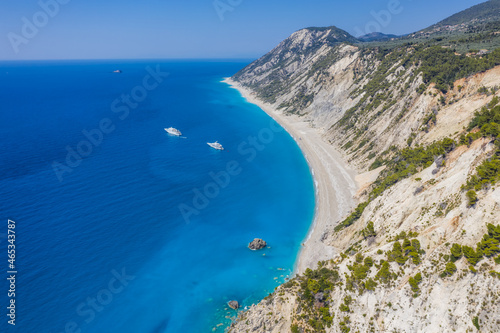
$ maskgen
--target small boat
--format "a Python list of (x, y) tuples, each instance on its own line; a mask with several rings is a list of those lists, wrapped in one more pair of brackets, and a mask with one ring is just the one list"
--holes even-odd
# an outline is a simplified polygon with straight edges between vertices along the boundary
[(164, 130), (168, 133), (172, 135), (179, 136), (183, 135), (182, 134), (180, 131), (172, 127), (168, 127), (170, 128), (164, 128)]
[(113, 73), (122, 73), (122, 71), (120, 70), (117, 70), (113, 71)]
[(217, 141), (213, 143), (207, 142), (208, 145), (213, 148), (219, 150), (224, 150), (223, 146), (219, 143)]

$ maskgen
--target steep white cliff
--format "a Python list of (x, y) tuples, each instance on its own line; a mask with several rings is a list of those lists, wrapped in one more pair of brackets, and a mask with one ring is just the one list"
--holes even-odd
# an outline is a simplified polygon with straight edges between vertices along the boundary
[[(229, 330), (233, 332), (475, 332), (497, 332), (500, 325), (500, 256), (484, 257), (474, 266), (464, 256), (453, 262), (449, 260), (452, 244), (474, 247), (488, 232), (487, 224), (500, 225), (500, 192), (498, 185), (484, 186), (478, 193), (478, 203), (470, 207), (463, 187), (478, 165), (490, 157), (497, 148), (491, 138), (485, 137), (455, 148), (444, 159), (436, 157), (436, 161), (407, 178), (401, 179), (370, 201), (359, 218), (350, 226), (339, 231), (324, 230), (323, 242), (339, 253), (319, 266), (335, 272), (332, 284), (326, 291), (304, 296), (305, 285), (319, 281), (314, 275), (300, 276), (279, 288), (269, 297), (242, 313)], [(360, 173), (358, 198), (361, 202), (367, 200), (374, 181), (385, 166), (369, 171), (369, 167), (378, 157), (393, 158), (392, 152), (408, 147), (426, 146), (446, 137), (459, 141), (476, 112), (499, 95), (500, 66), (457, 80), (445, 93), (432, 83), (422, 86), (424, 79), (417, 63), (404, 63), (397, 59), (389, 62), (375, 52), (342, 42), (334, 44), (321, 42), (327, 32), (304, 29), (294, 34), (271, 52), (236, 75), (235, 79), (255, 92), (257, 96), (283, 112), (300, 115), (321, 132), (325, 140), (336, 146)], [(415, 242), (419, 245), (418, 260), (411, 256), (404, 262), (390, 260), (396, 242)], [(383, 89), (366, 98), (370, 91), (365, 87), (381, 73), (386, 74), (379, 82)], [(367, 257), (373, 262), (366, 273), (357, 270)], [(387, 282), (380, 272), (388, 264)], [(290, 45), (303, 52), (286, 51)], [(415, 48), (409, 45), (408, 52), (414, 52)]]

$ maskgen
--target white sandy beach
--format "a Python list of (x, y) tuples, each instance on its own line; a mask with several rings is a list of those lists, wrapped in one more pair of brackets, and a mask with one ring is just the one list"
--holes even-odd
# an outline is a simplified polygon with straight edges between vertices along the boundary
[(332, 258), (336, 253), (336, 249), (325, 245), (321, 240), (325, 230), (332, 230), (339, 220), (351, 210), (355, 203), (353, 197), (358, 187), (355, 180), (356, 172), (344, 162), (340, 153), (335, 150), (333, 146), (328, 143), (323, 139), (319, 130), (311, 127), (309, 123), (297, 116), (285, 116), (270, 105), (261, 101), (250, 91), (228, 77), (223, 81), (238, 90), (247, 101), (257, 105), (286, 129), (299, 145), (307, 160), (314, 178), (316, 190), (316, 208), (314, 222), (302, 247), (295, 269), (295, 273), (303, 273), (306, 268), (315, 268), (318, 261)]

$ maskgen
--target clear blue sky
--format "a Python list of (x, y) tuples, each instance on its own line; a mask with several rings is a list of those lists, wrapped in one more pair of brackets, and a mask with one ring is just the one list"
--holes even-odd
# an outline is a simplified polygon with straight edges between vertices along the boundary
[[(384, 33), (405, 34), (424, 28), (452, 14), (484, 1), (480, 0), (306, 0), (137, 0), (0, 0), (0, 60), (13, 59), (78, 59), (163, 58), (255, 58), (261, 56), (293, 32), (305, 27), (335, 25), (355, 35), (378, 28)], [(42, 13), (40, 3), (58, 3), (58, 12), (50, 16)], [(378, 22), (372, 13), (388, 12), (392, 4), (393, 14), (382, 16)], [(36, 30), (30, 30), (28, 25), (37, 24)]]

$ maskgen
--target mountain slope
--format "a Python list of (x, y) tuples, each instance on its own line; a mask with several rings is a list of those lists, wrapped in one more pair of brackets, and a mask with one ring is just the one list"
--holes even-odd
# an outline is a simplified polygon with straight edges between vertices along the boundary
[(275, 102), (277, 93), (282, 94), (290, 84), (298, 79), (307, 72), (314, 63), (317, 67), (313, 70), (318, 70), (318, 60), (329, 57), (338, 45), (352, 44), (358, 40), (346, 32), (335, 27), (328, 27), (326, 28), (310, 28), (299, 30), (283, 41), (266, 55), (250, 64), (235, 75), (234, 79), (244, 82), (248, 86), (255, 90), (264, 101)]
[(467, 29), (481, 29), (480, 33), (456, 35), (446, 40), (469, 50), (461, 54), (442, 44), (443, 40), (426, 39), (417, 34), (384, 44), (354, 43), (347, 36), (345, 41), (327, 42), (323, 33), (329, 29), (302, 30), (294, 34), (265, 56), (241, 71), (233, 79), (254, 91), (255, 95), (283, 113), (299, 115), (320, 131), (328, 142), (337, 147), (359, 172), (358, 207), (330, 230), (324, 230), (323, 242), (337, 254), (284, 284), (262, 302), (241, 313), (229, 332), (475, 332), (496, 332), (500, 323), (500, 195), (497, 185), (500, 181), (500, 48), (479, 52), (470, 50), (470, 37), (481, 45), (493, 45), (491, 30), (484, 30), (482, 6), (467, 11), (447, 22), (471, 22)]
[(457, 49), (461, 52), (474, 48), (483, 49), (493, 49), (500, 46), (500, 38), (498, 34), (500, 27), (500, 0), (490, 0), (467, 9), (427, 28), (409, 35), (401, 39), (401, 41), (420, 39), (421, 42), (427, 39), (433, 38), (433, 42), (439, 42), (438, 45), (447, 46)]
[(447, 25), (455, 25), (464, 24), (468, 25), (479, 22), (500, 20), (500, 0), (489, 0), (489, 1), (479, 4), (451, 16), (431, 27), (439, 27)]
[(385, 34), (378, 32), (374, 32), (369, 34), (368, 34), (358, 37), (358, 40), (364, 42), (380, 41), (384, 41), (396, 38), (400, 37), (399, 36), (390, 34)]

